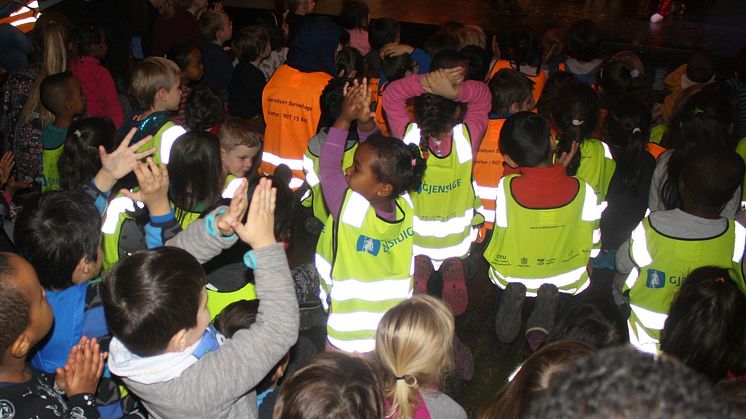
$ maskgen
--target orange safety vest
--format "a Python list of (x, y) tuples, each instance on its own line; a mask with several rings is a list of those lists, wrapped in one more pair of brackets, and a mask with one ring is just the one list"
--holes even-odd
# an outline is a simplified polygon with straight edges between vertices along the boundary
[[(545, 84), (546, 84), (547, 76), (544, 71), (539, 71), (539, 74), (535, 76), (525, 75), (534, 82), (533, 93), (534, 103), (538, 103)], [(510, 69), (515, 69), (508, 60), (498, 60), (495, 64), (491, 70), (489, 75), (488, 80), (492, 78), (499, 70), (507, 68)]]
[(17, 27), (20, 30), (25, 33), (31, 31), (34, 27), (38, 16), (39, 6), (38, 1), (28, 1), (25, 6), (21, 7), (6, 17), (0, 19), (0, 24), (4, 24), (7, 23)]
[(480, 237), (484, 237), (484, 233), (488, 230), (493, 229), (495, 217), (496, 199), (497, 188), (500, 180), (504, 174), (504, 158), (499, 148), (499, 144), (500, 132), (506, 119), (500, 118), (489, 119), (486, 131), (476, 156), (473, 166), (473, 173), (477, 188), (476, 192), (480, 199), (484, 208), (483, 214), (485, 219), (484, 225), (481, 229)]
[(665, 148), (655, 143), (650, 143), (649, 141), (646, 146), (646, 150), (657, 159), (658, 159), (661, 154), (666, 150)]
[(316, 133), (321, 113), (319, 97), (332, 76), (323, 72), (304, 73), (285, 64), (279, 67), (267, 84), (262, 95), (263, 116), (266, 123), (262, 161), (260, 172), (272, 174), (277, 166), (285, 163), (292, 171), (293, 176), (289, 186), (294, 190), (300, 187), (304, 182), (303, 158), (308, 142)]

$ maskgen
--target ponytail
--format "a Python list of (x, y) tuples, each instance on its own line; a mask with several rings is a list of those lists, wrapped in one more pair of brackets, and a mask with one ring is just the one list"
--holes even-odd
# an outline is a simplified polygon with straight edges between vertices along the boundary
[(458, 121), (454, 121), (454, 116), (459, 108), (460, 104), (452, 100), (428, 93), (419, 96), (415, 98), (415, 120), (421, 132), (419, 147), (425, 157), (429, 154), (429, 147), (428, 142), (430, 137), (437, 136), (450, 131)]
[(58, 162), (58, 166), (60, 178), (60, 190), (75, 190), (88, 180), (94, 177), (101, 167), (99, 152), (99, 146), (104, 146), (108, 153), (112, 151), (114, 138), (116, 131), (114, 124), (110, 120), (99, 118), (87, 118), (73, 122), (68, 130), (68, 133), (62, 153)]
[(643, 185), (642, 172), (642, 164), (645, 157), (652, 117), (649, 108), (637, 98), (632, 96), (625, 96), (618, 101), (609, 114), (606, 126), (606, 141), (622, 151), (616, 156), (616, 173), (620, 176), (622, 189), (632, 192), (638, 192)]
[[(598, 122), (599, 104), (598, 96), (592, 88), (580, 81), (573, 81), (566, 84), (559, 89), (556, 100), (552, 102), (551, 116), (557, 129), (557, 133), (559, 138), (557, 152), (557, 156), (570, 151), (573, 142), (581, 143), (592, 134)], [(581, 159), (581, 148), (577, 152), (567, 167), (567, 175), (576, 175)]]

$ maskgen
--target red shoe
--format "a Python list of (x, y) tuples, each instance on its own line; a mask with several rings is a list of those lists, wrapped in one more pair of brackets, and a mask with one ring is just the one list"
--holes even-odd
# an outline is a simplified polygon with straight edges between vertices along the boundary
[(431, 259), (424, 255), (417, 255), (415, 258), (413, 293), (416, 294), (426, 294), (429, 279), (432, 275), (434, 268)]
[(466, 285), (463, 263), (460, 258), (449, 258), (444, 261), (440, 269), (443, 279), (443, 287), (442, 296), (443, 300), (450, 308), (454, 316), (462, 315), (466, 310), (468, 305), (468, 293)]

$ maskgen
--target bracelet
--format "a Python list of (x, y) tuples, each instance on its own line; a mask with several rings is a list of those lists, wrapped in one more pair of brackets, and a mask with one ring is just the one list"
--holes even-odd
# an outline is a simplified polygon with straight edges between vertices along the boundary
[(205, 219), (205, 226), (207, 231), (210, 236), (220, 238), (226, 240), (231, 240), (236, 236), (235, 232), (229, 236), (223, 236), (217, 229), (215, 220), (217, 216), (224, 214), (227, 210), (224, 208), (219, 208), (219, 209), (209, 214)]
[(255, 270), (257, 265), (256, 260), (254, 254), (254, 252), (250, 250), (250, 251), (246, 252), (243, 259), (245, 266), (249, 268), (250, 269)]

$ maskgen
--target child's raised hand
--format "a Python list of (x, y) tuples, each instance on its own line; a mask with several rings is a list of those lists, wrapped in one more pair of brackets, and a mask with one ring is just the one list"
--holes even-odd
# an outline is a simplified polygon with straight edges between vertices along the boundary
[(102, 167), (94, 179), (96, 186), (101, 192), (108, 192), (118, 180), (130, 173), (136, 166), (138, 161), (156, 152), (156, 147), (140, 152), (136, 151), (145, 145), (152, 137), (148, 136), (134, 144), (130, 145), (130, 141), (137, 131), (134, 127), (122, 141), (120, 145), (112, 153), (108, 154), (103, 146), (99, 146), (99, 154), (102, 165)]
[(274, 233), (274, 215), (276, 196), (276, 189), (272, 187), (271, 179), (266, 178), (262, 178), (254, 191), (250, 205), (246, 224), (242, 224), (238, 221), (234, 221), (231, 225), (241, 240), (250, 245), (253, 249), (257, 250), (277, 242)]
[(13, 153), (9, 151), (5, 151), (0, 159), (0, 186), (5, 185), (10, 178), (11, 173), (13, 168), (15, 164)]
[(359, 112), (359, 107), (360, 85), (356, 79), (352, 85), (346, 83), (343, 90), (344, 95), (341, 112), (334, 125), (336, 128), (344, 130), (349, 130), (349, 124), (353, 121), (357, 119)]
[(421, 83), (423, 91), (449, 99), (456, 100), (460, 94), (461, 88), (461, 83), (464, 77), (464, 71), (463, 67), (456, 67), (454, 68), (437, 70), (429, 73), (423, 78)]
[(410, 45), (398, 43), (390, 43), (383, 46), (379, 52), (380, 57), (383, 58), (387, 56), (398, 56), (406, 54), (410, 54), (414, 52), (414, 48)]
[(148, 207), (150, 214), (156, 216), (168, 214), (170, 211), (170, 207), (168, 199), (169, 177), (166, 165), (162, 163), (159, 165), (149, 156), (146, 163), (138, 163), (134, 170), (140, 189), (138, 192), (132, 192), (125, 189), (120, 190), (122, 194), (131, 199), (142, 202)]
[(362, 131), (370, 131), (375, 128), (375, 124), (373, 120), (375, 116), (375, 112), (371, 111), (372, 93), (365, 77), (359, 86), (360, 90), (358, 98), (358, 114), (357, 118), (358, 124)]
[(234, 230), (232, 226), (233, 222), (240, 222), (245, 214), (248, 207), (247, 198), (248, 181), (243, 178), (232, 199), (228, 209), (225, 213), (218, 215), (215, 219), (215, 223), (218, 229), (223, 236), (229, 236), (233, 234)]
[(80, 394), (95, 394), (99, 379), (103, 371), (104, 363), (107, 354), (101, 352), (96, 338), (90, 339), (83, 337), (79, 343), (74, 346), (64, 368), (63, 376), (65, 389), (68, 397)]
[(579, 150), (579, 142), (572, 141), (571, 147), (569, 151), (563, 153), (557, 157), (556, 163), (560, 164), (566, 168), (570, 163)]

